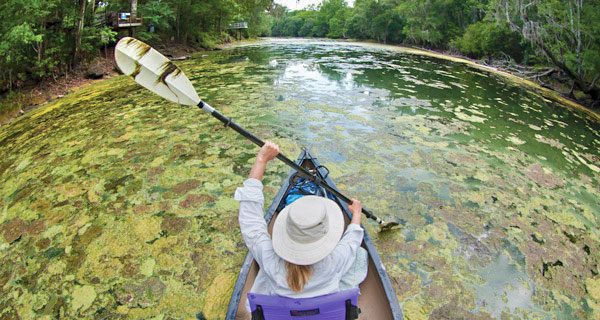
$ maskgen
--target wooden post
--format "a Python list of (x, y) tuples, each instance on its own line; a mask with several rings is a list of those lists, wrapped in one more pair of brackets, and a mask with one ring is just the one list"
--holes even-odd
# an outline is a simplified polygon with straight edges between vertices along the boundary
[(131, 37), (134, 37), (135, 35), (135, 28), (130, 24), (137, 22), (137, 8), (138, 0), (131, 0), (130, 5), (130, 15), (129, 24), (130, 22), (129, 33)]

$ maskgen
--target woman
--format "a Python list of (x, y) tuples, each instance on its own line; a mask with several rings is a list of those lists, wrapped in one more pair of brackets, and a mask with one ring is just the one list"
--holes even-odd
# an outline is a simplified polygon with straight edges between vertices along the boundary
[[(352, 199), (353, 203), (349, 206), (352, 216), (351, 222), (344, 233), (344, 218), (340, 207), (332, 200), (315, 196), (304, 196), (283, 209), (274, 223), (272, 241), (264, 219), (263, 204), (264, 200), (261, 181), (268, 162), (275, 158), (279, 152), (279, 147), (268, 140), (258, 153), (248, 178), (241, 187), (236, 190), (235, 199), (240, 201), (239, 220), (242, 235), (247, 246), (261, 268), (250, 292), (271, 295), (276, 295), (299, 298), (313, 297), (336, 292), (347, 288), (349, 281), (351, 286), (356, 286), (366, 277), (366, 251), (360, 247), (364, 232), (360, 225), (362, 208), (359, 200)], [(358, 254), (360, 263), (354, 264)]]

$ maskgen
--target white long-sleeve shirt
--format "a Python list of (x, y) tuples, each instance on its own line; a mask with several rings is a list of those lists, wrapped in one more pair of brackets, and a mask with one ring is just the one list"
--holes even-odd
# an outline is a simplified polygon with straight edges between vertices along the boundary
[(264, 216), (263, 205), (264, 203), (263, 186), (260, 180), (249, 178), (243, 183), (243, 187), (237, 188), (234, 198), (240, 202), (239, 221), (242, 235), (247, 246), (260, 267), (258, 274), (250, 292), (271, 295), (277, 295), (298, 298), (313, 297), (340, 291), (340, 281), (343, 275), (348, 271), (355, 261), (357, 251), (363, 239), (364, 231), (360, 225), (350, 224), (339, 242), (332, 252), (322, 260), (312, 265), (313, 272), (308, 282), (304, 287), (303, 291), (298, 293), (291, 290), (286, 282), (286, 271), (284, 261), (275, 253)]

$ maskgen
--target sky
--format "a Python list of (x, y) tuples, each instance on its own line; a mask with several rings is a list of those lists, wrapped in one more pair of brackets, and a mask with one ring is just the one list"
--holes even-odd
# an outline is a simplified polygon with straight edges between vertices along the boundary
[[(311, 5), (316, 5), (320, 4), (323, 0), (275, 0), (275, 3), (285, 6), (291, 10), (296, 10), (303, 9)], [(353, 5), (354, 1), (355, 0), (346, 0), (347, 3), (351, 6)]]

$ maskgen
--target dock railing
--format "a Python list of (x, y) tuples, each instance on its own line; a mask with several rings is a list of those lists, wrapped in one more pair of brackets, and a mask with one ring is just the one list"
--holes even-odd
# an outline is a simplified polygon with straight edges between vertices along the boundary
[(229, 29), (247, 29), (248, 27), (248, 23), (246, 22), (236, 22), (229, 25)]

